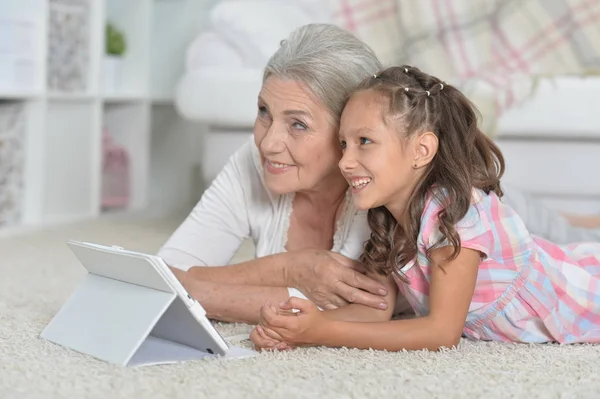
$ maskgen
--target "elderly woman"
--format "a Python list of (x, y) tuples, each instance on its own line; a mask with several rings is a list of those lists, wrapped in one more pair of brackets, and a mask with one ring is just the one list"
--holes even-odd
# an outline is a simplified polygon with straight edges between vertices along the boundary
[[(238, 150), (206, 191), (192, 212), (159, 252), (193, 296), (205, 307), (209, 317), (227, 321), (257, 322), (261, 305), (266, 301), (282, 302), (292, 295), (304, 297), (300, 291), (322, 308), (334, 308), (352, 301), (386, 309), (384, 287), (355, 270), (355, 263), (369, 234), (366, 215), (355, 210), (346, 183), (337, 166), (341, 153), (337, 135), (338, 122), (346, 97), (363, 78), (381, 69), (381, 64), (371, 49), (351, 34), (335, 26), (318, 24), (305, 26), (293, 32), (272, 57), (265, 68), (262, 88), (259, 94), (253, 140)], [(256, 259), (242, 264), (220, 267), (204, 267), (226, 265), (246, 237), (252, 237), (256, 248)]]
[[(399, 305), (386, 303), (384, 286), (360, 273), (360, 266), (356, 262), (370, 233), (365, 214), (354, 209), (347, 185), (338, 168), (341, 152), (337, 137), (338, 123), (346, 98), (364, 78), (383, 69), (373, 51), (350, 33), (332, 25), (314, 24), (299, 28), (284, 41), (265, 67), (262, 88), (258, 96), (254, 138), (235, 153), (187, 218), (164, 245), (159, 252), (188, 290), (205, 308), (209, 317), (226, 321), (257, 323), (261, 306), (266, 302), (279, 303), (293, 295), (309, 299), (322, 308), (331, 309), (353, 302), (381, 309), (396, 305), (396, 311), (402, 310)], [(249, 236), (256, 246), (256, 259), (239, 264), (226, 266), (241, 244)], [(558, 216), (548, 213), (530, 220), (530, 230), (554, 231), (546, 221), (559, 222)], [(541, 208), (531, 205), (532, 201), (516, 192), (515, 206), (525, 211)], [(561, 230), (567, 229), (566, 221), (562, 220)]]

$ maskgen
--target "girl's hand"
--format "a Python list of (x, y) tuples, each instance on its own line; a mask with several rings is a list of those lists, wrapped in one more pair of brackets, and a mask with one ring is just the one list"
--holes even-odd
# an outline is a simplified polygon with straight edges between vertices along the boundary
[[(294, 297), (290, 297), (287, 301), (280, 304), (279, 309), (269, 303), (265, 304), (261, 309), (259, 325), (267, 338), (294, 346), (309, 345), (314, 345), (318, 343), (323, 332), (327, 329), (326, 325), (330, 320), (310, 301)], [(294, 308), (300, 311), (296, 313), (291, 312)]]
[(250, 339), (254, 345), (257, 350), (289, 350), (294, 348), (284, 342), (274, 339), (268, 337), (265, 333), (264, 329), (258, 324), (253, 330), (250, 335)]

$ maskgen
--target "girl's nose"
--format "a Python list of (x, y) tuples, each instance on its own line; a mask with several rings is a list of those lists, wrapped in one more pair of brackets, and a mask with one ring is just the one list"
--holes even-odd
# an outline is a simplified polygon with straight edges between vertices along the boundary
[(338, 164), (339, 167), (342, 172), (348, 172), (355, 168), (357, 164), (356, 159), (351, 150), (347, 149), (346, 149), (343, 154), (343, 155)]

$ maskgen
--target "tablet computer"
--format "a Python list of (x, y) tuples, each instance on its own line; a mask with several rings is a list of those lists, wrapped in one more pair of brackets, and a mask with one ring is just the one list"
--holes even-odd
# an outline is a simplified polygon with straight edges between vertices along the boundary
[[(172, 326), (166, 319), (165, 328), (173, 327), (174, 330), (182, 330), (172, 332), (183, 340), (194, 344), (196, 348), (207, 349), (208, 353), (225, 355), (228, 345), (206, 316), (206, 312), (199, 302), (189, 294), (161, 257), (128, 250), (115, 246), (107, 246), (86, 242), (75, 241), (71, 240), (67, 244), (89, 272), (95, 274), (133, 284), (176, 294), (179, 300), (184, 303), (189, 313), (193, 315), (201, 329), (194, 328), (192, 331), (184, 326)], [(190, 339), (185, 339), (188, 334)], [(177, 316), (174, 311), (173, 317)], [(92, 249), (93, 252), (86, 251)], [(181, 311), (185, 309), (175, 309)]]
[(227, 355), (231, 347), (213, 326), (201, 304), (188, 293), (161, 257), (128, 250), (115, 246), (108, 246), (87, 242), (70, 240), (66, 243), (88, 272), (83, 282), (67, 301), (42, 333), (41, 337), (101, 359), (125, 365), (160, 363), (201, 358), (205, 355)]

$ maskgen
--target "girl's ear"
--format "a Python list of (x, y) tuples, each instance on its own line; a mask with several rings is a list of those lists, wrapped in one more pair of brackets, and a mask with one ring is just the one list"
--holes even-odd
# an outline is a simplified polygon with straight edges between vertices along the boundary
[(439, 143), (438, 138), (433, 132), (428, 131), (420, 134), (417, 138), (415, 150), (415, 160), (414, 162), (418, 169), (419, 168), (428, 165), (432, 160), (437, 152)]

